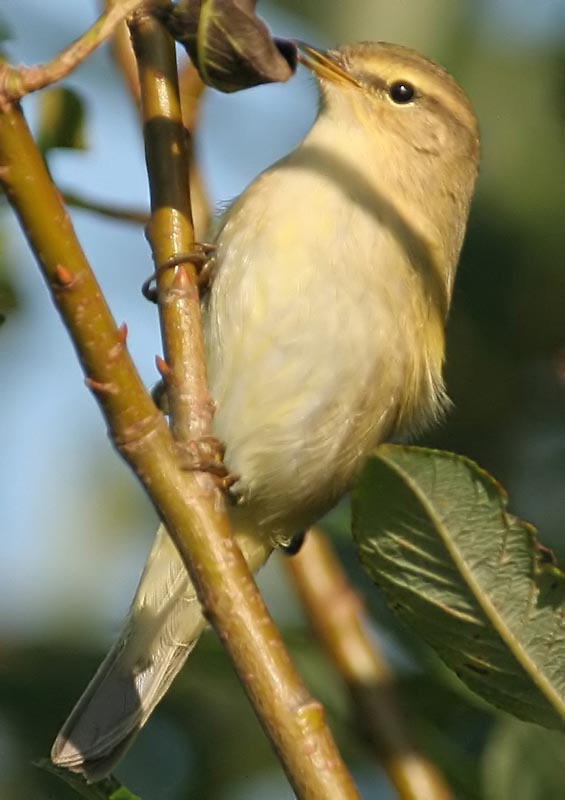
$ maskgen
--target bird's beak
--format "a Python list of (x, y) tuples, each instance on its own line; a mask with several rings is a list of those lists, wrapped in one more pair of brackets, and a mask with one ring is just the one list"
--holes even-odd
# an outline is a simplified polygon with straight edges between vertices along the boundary
[(332, 53), (319, 50), (303, 42), (297, 41), (295, 43), (298, 49), (298, 61), (316, 74), (319, 78), (327, 80), (333, 83), (345, 83), (357, 86), (359, 85), (352, 75), (343, 68), (338, 62)]

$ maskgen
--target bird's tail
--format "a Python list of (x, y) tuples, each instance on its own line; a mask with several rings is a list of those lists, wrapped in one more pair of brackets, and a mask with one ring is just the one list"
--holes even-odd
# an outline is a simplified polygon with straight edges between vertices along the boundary
[[(56, 765), (84, 774), (88, 781), (96, 781), (108, 775), (127, 749), (169, 687), (197, 642), (206, 625), (194, 589), (179, 555), (165, 528), (161, 526), (143, 573), (127, 620), (119, 638), (106, 657), (60, 731), (51, 749), (51, 759)], [(271, 551), (269, 544), (256, 535), (237, 530), (236, 537), (251, 569), (255, 571), (265, 563)]]

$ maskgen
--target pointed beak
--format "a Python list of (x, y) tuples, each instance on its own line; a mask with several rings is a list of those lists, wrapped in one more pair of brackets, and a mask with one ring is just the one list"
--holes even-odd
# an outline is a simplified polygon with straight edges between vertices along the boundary
[(345, 83), (350, 85), (359, 86), (359, 84), (355, 79), (338, 61), (335, 55), (331, 52), (319, 50), (304, 42), (296, 41), (295, 43), (298, 49), (298, 61), (309, 69), (318, 77), (326, 80), (335, 84)]

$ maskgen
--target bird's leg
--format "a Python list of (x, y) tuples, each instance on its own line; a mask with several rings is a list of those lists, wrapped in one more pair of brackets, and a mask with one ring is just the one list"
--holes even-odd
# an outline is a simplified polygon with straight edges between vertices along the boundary
[[(225, 444), (211, 434), (186, 443), (177, 443), (177, 454), (182, 469), (193, 471), (205, 471), (212, 474), (219, 488), (226, 492), (230, 503), (235, 504), (240, 500), (236, 491), (232, 488), (240, 478), (236, 475), (231, 474), (223, 462), (225, 451)], [(159, 410), (165, 415), (169, 414), (168, 400), (165, 381), (161, 380), (152, 389), (152, 397)]]
[(301, 531), (293, 536), (289, 542), (285, 544), (281, 544), (280, 547), (284, 554), (288, 556), (292, 556), (299, 553), (304, 543), (306, 537), (307, 531)]
[(194, 265), (197, 273), (197, 279), (200, 295), (204, 295), (211, 285), (215, 272), (215, 262), (214, 258), (215, 246), (209, 243), (194, 243), (194, 250), (179, 254), (158, 265), (155, 270), (144, 282), (142, 286), (142, 292), (145, 297), (152, 302), (157, 302), (157, 289), (152, 285), (163, 271), (174, 268), (185, 263), (190, 263)]
[[(212, 475), (220, 489), (226, 492), (239, 480), (238, 476), (231, 474), (223, 462), (225, 447), (221, 441), (214, 436), (208, 435), (186, 443), (177, 443), (177, 453), (182, 470), (205, 471)], [(154, 273), (143, 283), (142, 292), (147, 299), (153, 302), (157, 302), (157, 290), (152, 284), (164, 270), (172, 269), (184, 263), (192, 263), (196, 267), (199, 290), (201, 295), (207, 290), (213, 278), (215, 263), (214, 258), (215, 246), (208, 243), (195, 243), (192, 251), (179, 254), (158, 265)], [(165, 416), (169, 413), (166, 383), (162, 379), (153, 387), (152, 396), (155, 403)], [(237, 502), (237, 494), (231, 491), (228, 496), (232, 502)]]

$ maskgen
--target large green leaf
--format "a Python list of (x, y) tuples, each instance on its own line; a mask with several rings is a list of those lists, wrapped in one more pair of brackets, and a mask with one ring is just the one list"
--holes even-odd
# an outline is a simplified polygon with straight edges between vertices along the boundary
[(490, 702), (526, 720), (556, 728), (565, 728), (565, 580), (544, 549), (537, 544), (535, 529), (506, 512), (506, 497), (498, 483), (470, 460), (453, 454), (410, 447), (382, 446), (369, 461), (353, 497), (353, 529), (362, 562), (373, 579), (383, 589), (391, 606), (429, 643), (468, 686)]

